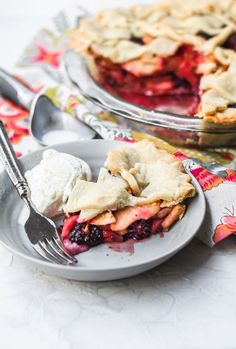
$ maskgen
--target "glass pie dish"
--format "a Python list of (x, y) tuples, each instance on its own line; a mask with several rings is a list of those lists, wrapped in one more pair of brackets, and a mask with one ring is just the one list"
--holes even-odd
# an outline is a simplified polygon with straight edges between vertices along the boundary
[(93, 73), (93, 69), (83, 57), (72, 50), (66, 52), (64, 57), (65, 67), (70, 79), (77, 87), (82, 95), (88, 100), (102, 108), (117, 115), (121, 122), (125, 121), (127, 125), (140, 131), (146, 132), (162, 139), (176, 146), (189, 146), (202, 148), (213, 147), (236, 146), (236, 125), (228, 125), (206, 122), (201, 118), (181, 115), (171, 112), (147, 109), (122, 99), (110, 93), (104, 89), (96, 78), (96, 74)]
[[(102, 103), (107, 109), (127, 118), (132, 114), (132, 122), (141, 122), (141, 128), (174, 144), (203, 147), (235, 145), (236, 111), (236, 7), (235, 0), (200, 0), (196, 1), (182, 0), (163, 0), (153, 4), (134, 5), (126, 8), (105, 9), (80, 20), (78, 27), (70, 32), (68, 43), (70, 48), (84, 58), (86, 63), (84, 67), (91, 74), (87, 78), (92, 91), (87, 93)], [(101, 86), (96, 89), (90, 84), (91, 76)], [(115, 97), (109, 99), (108, 94)]]

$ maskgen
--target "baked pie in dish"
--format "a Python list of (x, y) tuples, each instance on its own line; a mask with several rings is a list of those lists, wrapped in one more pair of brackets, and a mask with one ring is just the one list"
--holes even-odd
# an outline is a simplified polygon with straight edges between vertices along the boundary
[(82, 19), (79, 28), (73, 31), (70, 36), (70, 46), (85, 57), (94, 78), (109, 92), (130, 102), (149, 109), (166, 110), (189, 116), (196, 116), (202, 118), (204, 122), (213, 124), (217, 127), (222, 125), (228, 127), (236, 124), (236, 2), (232, 0), (200, 0), (196, 1), (182, 0), (165, 0), (153, 5), (140, 5), (131, 7), (127, 9), (112, 9), (99, 12), (94, 16)]
[(191, 182), (191, 177), (185, 171), (179, 159), (165, 151), (157, 149), (152, 142), (144, 140), (118, 149), (110, 150), (106, 161), (99, 174), (97, 182), (93, 182), (78, 178), (70, 192), (68, 198), (64, 203), (63, 210), (65, 214), (62, 229), (62, 239), (67, 250), (72, 254), (76, 254), (86, 251), (91, 247), (103, 243), (124, 242), (131, 239), (140, 240), (147, 238), (153, 234), (162, 233), (168, 230), (177, 220), (182, 218), (185, 212), (185, 199), (195, 195), (195, 188)]

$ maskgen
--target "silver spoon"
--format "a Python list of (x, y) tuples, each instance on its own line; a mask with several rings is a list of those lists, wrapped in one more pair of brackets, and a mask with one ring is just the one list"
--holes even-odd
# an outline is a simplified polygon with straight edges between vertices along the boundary
[(37, 142), (45, 146), (63, 142), (87, 139), (91, 139), (95, 137), (96, 133), (92, 129), (65, 112), (61, 111), (58, 107), (54, 105), (50, 99), (42, 92), (35, 94), (10, 74), (4, 70), (0, 68), (0, 94), (14, 102), (16, 104), (21, 106), (30, 111), (30, 132)]

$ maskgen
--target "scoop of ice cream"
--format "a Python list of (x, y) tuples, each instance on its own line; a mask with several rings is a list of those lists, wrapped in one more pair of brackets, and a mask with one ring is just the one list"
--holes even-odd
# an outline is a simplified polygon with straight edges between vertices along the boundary
[(89, 165), (84, 161), (74, 156), (65, 153), (61, 153), (55, 150), (50, 149), (45, 151), (43, 154), (41, 162), (34, 168), (26, 172), (25, 176), (28, 182), (31, 192), (31, 200), (39, 211), (49, 217), (53, 217), (62, 213), (64, 205), (66, 202), (74, 186), (77, 179), (91, 180), (91, 171)]

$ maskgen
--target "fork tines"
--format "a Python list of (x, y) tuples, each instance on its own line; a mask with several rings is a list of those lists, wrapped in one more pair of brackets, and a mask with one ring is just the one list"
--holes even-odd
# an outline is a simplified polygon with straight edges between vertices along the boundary
[(51, 239), (47, 238), (40, 240), (37, 244), (33, 245), (33, 247), (38, 254), (45, 259), (50, 262), (53, 262), (59, 264), (69, 265), (73, 265), (77, 263), (77, 259), (69, 255), (65, 250), (60, 241), (53, 237)]

